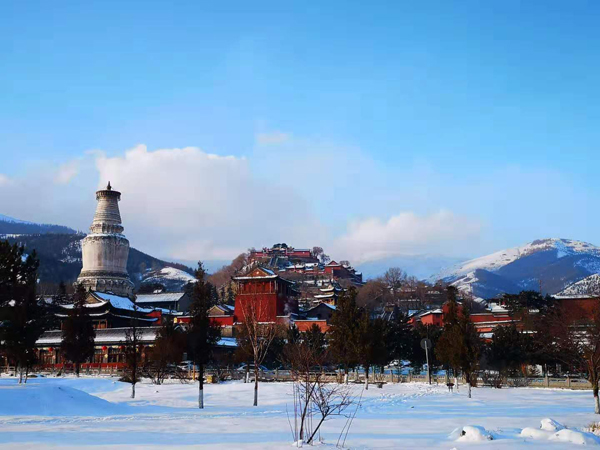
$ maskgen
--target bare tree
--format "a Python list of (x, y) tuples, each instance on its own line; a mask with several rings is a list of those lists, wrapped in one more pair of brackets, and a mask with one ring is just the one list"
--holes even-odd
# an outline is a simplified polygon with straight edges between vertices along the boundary
[(392, 292), (398, 291), (407, 278), (407, 274), (401, 269), (397, 267), (392, 267), (387, 270), (382, 278)]
[(314, 246), (312, 249), (311, 254), (313, 257), (319, 259), (321, 255), (325, 254), (323, 248), (318, 246)]
[(148, 369), (154, 383), (160, 385), (169, 373), (173, 371), (173, 365), (181, 361), (185, 347), (185, 334), (170, 320), (165, 317), (164, 322), (157, 332), (156, 339), (150, 353), (150, 360), (148, 365)]
[(591, 312), (569, 305), (569, 307), (559, 306), (551, 310), (547, 315), (556, 348), (555, 356), (562, 362), (575, 371), (586, 374), (588, 380), (592, 386), (596, 414), (600, 414), (600, 398), (599, 394), (600, 372), (600, 302), (599, 300)]
[[(295, 442), (312, 444), (323, 423), (333, 415), (341, 415), (352, 402), (351, 390), (348, 386), (335, 383), (328, 383), (324, 371), (325, 364), (328, 359), (327, 349), (319, 344), (315, 344), (315, 340), (309, 338), (309, 334), (303, 333), (298, 341), (288, 343), (284, 351), (284, 359), (290, 366), (294, 381), (294, 427), (292, 431)], [(316, 427), (312, 427), (314, 415), (319, 415)]]
[(258, 395), (259, 373), (260, 367), (264, 360), (272, 343), (279, 331), (279, 327), (276, 322), (267, 321), (267, 308), (257, 295), (245, 302), (242, 308), (242, 313), (243, 317), (241, 317), (242, 324), (240, 328), (240, 340), (245, 341), (250, 351), (254, 366), (254, 401), (253, 406), (258, 406)]
[(131, 398), (135, 398), (135, 388), (136, 384), (140, 379), (141, 345), (142, 333), (137, 323), (138, 319), (137, 316), (138, 308), (134, 298), (133, 305), (134, 303), (133, 311), (134, 315), (131, 320), (131, 327), (126, 330), (125, 335), (125, 349), (126, 375), (123, 380), (132, 384)]

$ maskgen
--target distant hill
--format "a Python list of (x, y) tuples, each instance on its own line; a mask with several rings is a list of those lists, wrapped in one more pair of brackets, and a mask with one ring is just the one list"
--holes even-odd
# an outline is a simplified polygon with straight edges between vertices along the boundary
[(541, 290), (545, 294), (557, 294), (570, 285), (600, 272), (600, 248), (588, 243), (567, 239), (550, 238), (537, 240), (520, 247), (504, 250), (449, 267), (430, 278), (432, 282), (440, 280), (453, 284), (463, 291), (468, 292), (479, 298), (491, 298), (503, 293), (517, 293), (522, 290)]
[(600, 274), (593, 274), (583, 279), (568, 286), (563, 290), (557, 294), (557, 297), (568, 297), (591, 296), (600, 296)]
[(71, 228), (59, 225), (41, 224), (21, 220), (0, 214), (0, 236), (9, 234), (13, 235), (26, 234), (75, 234), (77, 232)]
[[(0, 215), (0, 226), (6, 224), (14, 226), (11, 233), (0, 233), (0, 239), (5, 239), (12, 243), (23, 245), (27, 254), (35, 249), (40, 262), (39, 276), (40, 282), (58, 283), (62, 281), (68, 284), (75, 281), (82, 268), (81, 249), (81, 241), (86, 235), (63, 226), (38, 224), (10, 218)], [(161, 283), (160, 269), (171, 268), (182, 274), (187, 274), (191, 277), (192, 269), (182, 264), (172, 263), (153, 257), (134, 248), (130, 248), (127, 269), (131, 279), (138, 288), (145, 279), (153, 276), (153, 282)], [(163, 284), (175, 287), (172, 274), (167, 273)], [(41, 230), (36, 233), (27, 233), (28, 230)], [(57, 231), (64, 230), (63, 234)]]

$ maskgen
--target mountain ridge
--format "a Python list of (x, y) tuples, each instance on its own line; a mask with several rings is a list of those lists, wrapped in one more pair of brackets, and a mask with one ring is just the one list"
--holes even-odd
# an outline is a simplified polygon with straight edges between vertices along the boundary
[(586, 242), (561, 238), (538, 239), (524, 245), (503, 250), (458, 264), (442, 270), (428, 280), (433, 282), (440, 280), (453, 285), (463, 292), (468, 292), (479, 298), (491, 298), (504, 293), (517, 293), (521, 290), (539, 290), (545, 294), (557, 294), (570, 285), (600, 271), (600, 247)]
[[(69, 284), (75, 282), (82, 268), (81, 241), (87, 234), (59, 225), (38, 224), (2, 215), (0, 215), (0, 239), (4, 239), (12, 244), (16, 243), (25, 247), (25, 251), (29, 252), (35, 249), (40, 262), (39, 275), (40, 282), (57, 284), (61, 282)], [(178, 290), (182, 288), (184, 284), (185, 274), (191, 277), (192, 269), (182, 264), (165, 261), (131, 247), (127, 265), (127, 270), (135, 286), (139, 287), (147, 278), (151, 278), (151, 282), (163, 284), (169, 289)], [(167, 268), (172, 268), (180, 272), (181, 283), (175, 282), (172, 273), (167, 272), (166, 276), (161, 278), (160, 271)], [(1, 232), (3, 223), (11, 226), (10, 233)]]

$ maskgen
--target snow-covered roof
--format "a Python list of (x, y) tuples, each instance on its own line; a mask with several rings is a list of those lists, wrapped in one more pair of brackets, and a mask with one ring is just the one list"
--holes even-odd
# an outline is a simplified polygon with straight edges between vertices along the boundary
[(170, 293), (148, 294), (139, 294), (136, 299), (136, 303), (144, 303), (167, 302), (175, 302), (180, 300), (185, 294), (184, 292), (178, 292), (174, 293)]
[(222, 337), (217, 343), (216, 345), (222, 347), (237, 347), (237, 342), (235, 338), (229, 337)]
[[(126, 340), (126, 332), (131, 328), (108, 328), (104, 329), (97, 329), (96, 331), (95, 344), (115, 344), (124, 343)], [(36, 342), (36, 346), (60, 345), (62, 338), (62, 331), (60, 330), (45, 331), (40, 338)], [(159, 327), (138, 327), (141, 343), (152, 343), (156, 338), (156, 334)]]
[[(113, 307), (120, 309), (132, 311), (135, 309), (134, 303), (127, 297), (125, 297), (114, 294), (98, 292), (94, 291), (93, 295), (102, 300), (110, 302)], [(153, 309), (143, 308), (138, 306), (136, 311), (145, 312), (151, 312)]]
[(319, 299), (329, 298), (333, 298), (335, 294), (333, 293), (329, 293), (331, 294), (322, 294), (314, 295), (314, 298)]

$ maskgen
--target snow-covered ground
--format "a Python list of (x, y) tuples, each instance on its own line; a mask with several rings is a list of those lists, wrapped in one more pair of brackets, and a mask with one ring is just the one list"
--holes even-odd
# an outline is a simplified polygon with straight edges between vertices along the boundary
[[(202, 448), (290, 449), (293, 441), (286, 413), (292, 406), (291, 383), (264, 383), (260, 384), (259, 407), (251, 407), (253, 385), (236, 382), (206, 386), (206, 410), (197, 410), (197, 383), (183, 384), (176, 382), (160, 386), (145, 382), (138, 385), (136, 400), (129, 399), (130, 386), (110, 378), (39, 378), (30, 380), (26, 386), (17, 386), (15, 378), (0, 378), (0, 447), (7, 448), (73, 447), (95, 446), (105, 448), (141, 448), (191, 446)], [(381, 390), (372, 385), (367, 392), (357, 385), (354, 392), (363, 398), (345, 443), (347, 448), (360, 449), (380, 448), (409, 449), (443, 448), (562, 449), (578, 447), (582, 444), (598, 445), (600, 441), (594, 435), (578, 432), (596, 420), (591, 392), (526, 388), (496, 390), (487, 388), (473, 389), (474, 398), (466, 399), (466, 388), (449, 394), (444, 386), (415, 384), (387, 384)], [(325, 424), (321, 435), (327, 447), (334, 448), (346, 419), (336, 418)]]

